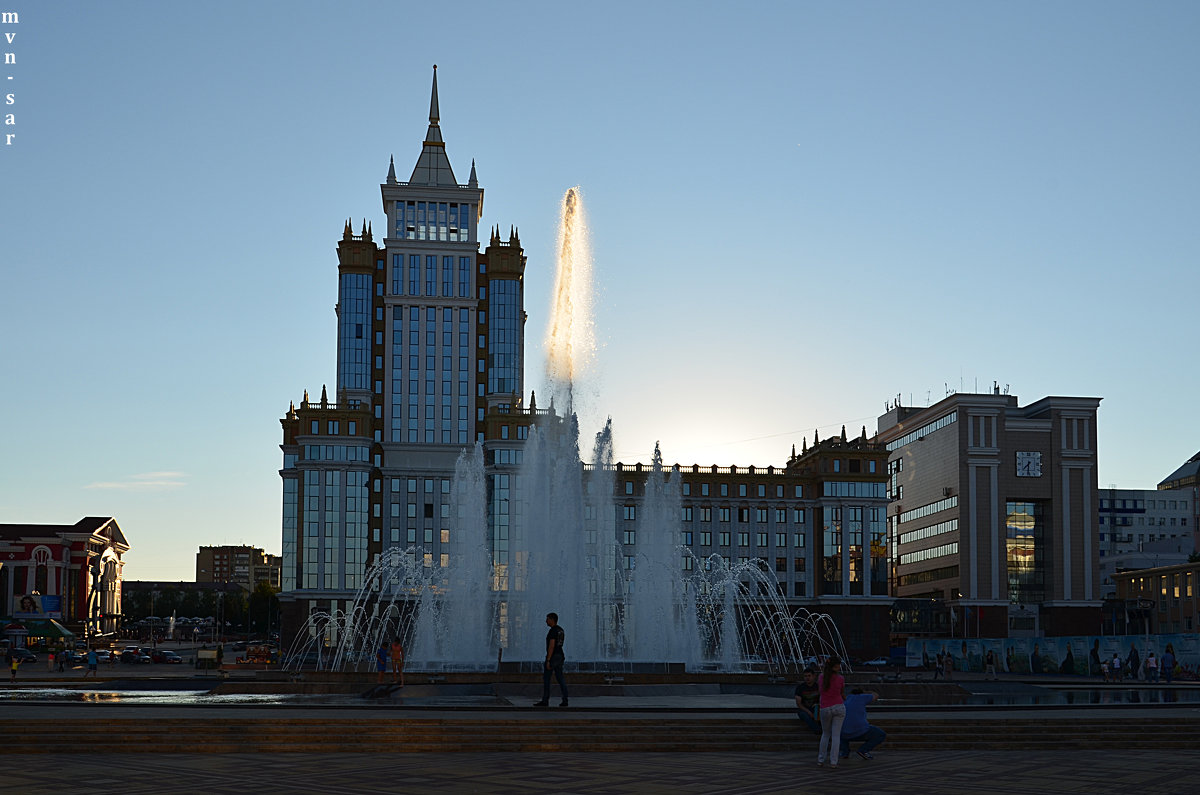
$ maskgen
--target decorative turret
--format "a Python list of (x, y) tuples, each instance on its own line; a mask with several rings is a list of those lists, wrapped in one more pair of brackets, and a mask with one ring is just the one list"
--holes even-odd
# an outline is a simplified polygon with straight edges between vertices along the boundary
[(841, 428), (841, 438), (842, 443), (847, 441), (847, 435), (844, 423)]
[(390, 155), (389, 162), (389, 166), (386, 183), (390, 185), (393, 185), (397, 183), (396, 174), (395, 175), (394, 157)]
[(353, 234), (351, 226), (351, 219), (347, 218), (344, 228), (343, 235), (343, 240), (350, 240), (353, 238)]
[(468, 182), (468, 187), (474, 188), (478, 188), (478, 183), (474, 158), (472, 160), (471, 169)]
[(814, 447), (818, 446), (819, 444), (819, 439), (818, 430), (820, 429), (815, 429), (814, 432)]
[(307, 409), (310, 403), (309, 396), (307, 389), (304, 389), (303, 396), (301, 406), (302, 409)]
[(324, 384), (322, 388), (321, 398), (320, 402), (321, 408), (328, 408), (328, 400), (326, 387)]

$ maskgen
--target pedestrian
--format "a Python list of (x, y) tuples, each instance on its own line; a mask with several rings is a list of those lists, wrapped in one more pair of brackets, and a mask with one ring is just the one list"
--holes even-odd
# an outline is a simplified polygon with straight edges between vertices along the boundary
[(58, 672), (63, 673), (65, 670), (65, 666), (69, 653), (65, 648), (56, 655), (58, 666)]
[(952, 655), (947, 652), (944, 657), (944, 665), (943, 676), (948, 681), (953, 681), (954, 661)]
[(933, 678), (936, 681), (942, 674), (944, 667), (944, 656), (943, 652), (937, 652), (935, 659), (934, 675)]
[(565, 632), (558, 624), (558, 614), (551, 612), (546, 615), (546, 623), (549, 629), (546, 639), (546, 657), (543, 673), (543, 693), (541, 701), (536, 702), (534, 706), (549, 707), (550, 684), (552, 675), (557, 679), (562, 698), (559, 707), (568, 707), (568, 690), (564, 680), (563, 669), (565, 658), (563, 647)]
[(810, 667), (803, 672), (801, 683), (796, 686), (794, 695), (798, 716), (811, 732), (818, 735), (822, 734), (822, 729), (819, 717), (819, 709), (820, 693), (816, 680), (816, 672), (814, 668)]
[(87, 672), (86, 670), (83, 678), (87, 678), (90, 674), (94, 679), (98, 677), (97, 670), (98, 660), (98, 656), (94, 648), (89, 648), (87, 654)]
[(1174, 673), (1174, 669), (1176, 662), (1173, 646), (1173, 644), (1168, 643), (1160, 662), (1160, 668), (1166, 684), (1171, 684)]
[(384, 676), (387, 671), (389, 656), (389, 650), (387, 644), (381, 639), (379, 647), (376, 653), (377, 683), (382, 683)]
[(1100, 641), (1096, 639), (1090, 652), (1091, 675), (1095, 675), (1101, 672), (1102, 664), (1099, 651)]
[(989, 678), (994, 680), (998, 678), (996, 670), (996, 659), (994, 651), (992, 649), (988, 649), (985, 656), (985, 679)]
[(20, 662), (18, 657), (10, 650), (8, 658), (11, 675), (10, 681), (15, 684), (17, 680), (17, 673)]
[(399, 637), (396, 637), (391, 644), (390, 655), (392, 667), (393, 683), (399, 682), (401, 688), (404, 688), (404, 665), (405, 659), (403, 646)]
[(1128, 676), (1135, 681), (1139, 678), (1139, 673), (1141, 666), (1140, 656), (1134, 643), (1131, 643), (1129, 654), (1126, 661), (1128, 668)]
[(1156, 684), (1159, 680), (1159, 661), (1156, 657), (1154, 652), (1149, 652), (1145, 664), (1146, 680)]
[(836, 768), (839, 760), (839, 749), (841, 729), (846, 715), (845, 698), (845, 680), (841, 673), (841, 663), (837, 657), (831, 656), (826, 661), (819, 682), (820, 698), (819, 702), (822, 733), (818, 750), (817, 766), (823, 766), (827, 760), (831, 769)]
[(1114, 682), (1120, 682), (1122, 677), (1122, 673), (1121, 669), (1122, 663), (1119, 653), (1114, 653), (1109, 665), (1110, 673)]
[(1108, 683), (1111, 682), (1111, 675), (1110, 664), (1106, 659), (1101, 665), (1101, 669), (1104, 683)]
[(867, 717), (866, 706), (879, 698), (876, 693), (864, 691), (860, 688), (855, 688), (845, 701), (845, 718), (840, 734), (841, 750), (841, 759), (849, 758), (851, 741), (863, 741), (857, 752), (860, 757), (867, 760), (874, 759), (871, 751), (886, 739), (886, 733), (881, 729), (870, 724)]
[(48, 650), (47, 657), (47, 672), (54, 672), (55, 654), (52, 650)]

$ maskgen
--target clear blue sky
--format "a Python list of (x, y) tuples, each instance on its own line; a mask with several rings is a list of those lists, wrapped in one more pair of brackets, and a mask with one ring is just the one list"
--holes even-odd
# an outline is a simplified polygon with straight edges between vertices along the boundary
[(279, 419), (292, 400), (335, 380), (336, 244), (347, 216), (383, 228), (379, 189), (392, 154), (403, 176), (416, 160), (427, 122), (431, 64), (438, 63), (442, 127), (456, 175), (465, 182), (473, 157), (486, 193), (483, 225), (519, 226), (527, 253), (528, 389), (540, 386), (559, 199), (568, 186), (582, 185), (594, 244), (599, 352), (583, 430), (612, 414), (621, 461), (648, 460), (658, 439), (668, 462), (779, 465), (802, 436), (874, 425), (889, 397), (921, 406), (953, 389), (1008, 384), (1024, 404), (1049, 394), (1100, 396), (1101, 485), (1149, 489), (1200, 447), (1196, 421), (1200, 142), (1200, 4), (1192, 2), (848, 2), (708, 3), (86, 2), (10, 0), (3, 8), (20, 12), (5, 89), (16, 92), (14, 145), (0, 148), (0, 446), (0, 522), (72, 523), (84, 515), (115, 515), (132, 542), (126, 578), (191, 579), (198, 544), (248, 543), (280, 551)]

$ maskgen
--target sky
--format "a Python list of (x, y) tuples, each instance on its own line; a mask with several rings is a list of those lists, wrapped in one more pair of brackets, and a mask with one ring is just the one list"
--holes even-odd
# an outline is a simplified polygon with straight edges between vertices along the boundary
[(4, 81), (15, 135), (0, 159), (0, 523), (71, 524), (86, 515), (114, 516), (130, 540), (125, 579), (192, 579), (199, 544), (248, 544), (280, 552), (280, 420), (290, 403), (335, 382), (336, 245), (347, 217), (385, 229), (379, 188), (393, 154), (402, 180), (416, 162), (427, 125), (432, 64), (437, 63), (442, 130), (457, 178), (465, 183), (473, 158), (485, 196), (481, 228), (518, 226), (526, 255), (527, 391), (545, 383), (542, 339), (549, 319), (559, 204), (568, 187), (582, 187), (594, 261), (596, 357), (579, 395), (584, 434), (612, 416), (618, 461), (649, 461), (657, 441), (668, 463), (779, 466), (805, 437), (874, 428), (889, 399), (923, 407), (948, 393), (1006, 387), (1025, 405), (1047, 395), (1099, 396), (1100, 487), (1151, 488), (1200, 448), (1195, 418), (1198, 268), (1200, 5), (1193, 2), (622, 2), (594, 3), (196, 2), (5, 0), (0, 9), (19, 12)]

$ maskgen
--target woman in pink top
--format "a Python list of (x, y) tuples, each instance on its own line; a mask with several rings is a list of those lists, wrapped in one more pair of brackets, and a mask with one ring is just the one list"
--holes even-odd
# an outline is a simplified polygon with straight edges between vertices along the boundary
[(841, 673), (841, 664), (839, 658), (831, 657), (826, 660), (819, 680), (820, 700), (820, 708), (819, 713), (822, 729), (817, 762), (818, 766), (822, 766), (828, 761), (830, 768), (836, 768), (839, 760), (840, 742), (840, 735), (846, 712), (844, 701), (845, 680)]

